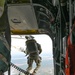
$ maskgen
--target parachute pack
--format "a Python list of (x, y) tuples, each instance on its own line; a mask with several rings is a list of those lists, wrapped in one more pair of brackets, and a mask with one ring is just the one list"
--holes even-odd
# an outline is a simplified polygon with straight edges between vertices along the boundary
[(38, 52), (38, 48), (37, 43), (34, 39), (30, 39), (32, 40), (28, 40), (26, 41), (27, 49), (27, 54)]

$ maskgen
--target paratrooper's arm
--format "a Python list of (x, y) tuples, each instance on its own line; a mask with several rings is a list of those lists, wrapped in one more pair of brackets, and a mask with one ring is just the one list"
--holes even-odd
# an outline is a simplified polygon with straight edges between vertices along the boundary
[(41, 45), (37, 43), (39, 52), (39, 55), (42, 51)]

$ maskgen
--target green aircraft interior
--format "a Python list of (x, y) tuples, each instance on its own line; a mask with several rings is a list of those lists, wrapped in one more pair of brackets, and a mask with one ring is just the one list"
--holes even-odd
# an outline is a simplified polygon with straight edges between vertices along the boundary
[[(72, 24), (72, 20), (75, 15), (75, 0), (7, 0), (7, 11), (8, 23), (6, 23), (10, 25), (10, 29), (9, 26), (6, 31), (6, 35), (8, 35), (6, 38), (8, 41), (10, 45), (10, 40), (7, 38), (11, 36), (10, 35), (31, 35), (42, 34), (46, 34), (52, 39), (53, 45), (53, 53), (54, 69), (54, 75), (65, 75), (65, 71), (64, 73), (65, 67), (65, 56), (66, 48), (65, 50), (66, 45), (67, 37), (71, 30)], [(75, 35), (73, 35), (72, 36), (72, 42), (75, 43), (75, 38), (74, 40)], [(75, 34), (75, 32), (73, 33)], [(9, 74), (10, 75), (10, 71)], [(10, 33), (7, 33), (8, 32)]]

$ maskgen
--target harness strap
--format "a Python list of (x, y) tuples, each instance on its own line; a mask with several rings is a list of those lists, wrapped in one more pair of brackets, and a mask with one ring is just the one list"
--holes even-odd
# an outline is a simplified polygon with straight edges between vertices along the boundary
[[(71, 35), (73, 30), (75, 26), (73, 24), (73, 26), (69, 35), (68, 34), (67, 45), (66, 51), (65, 62), (65, 74), (67, 75), (71, 75), (71, 69), (73, 69), (71, 66), (73, 62), (74, 64), (74, 61), (72, 61), (74, 57), (73, 58), (74, 54), (72, 56), (72, 54), (74, 51), (73, 52), (74, 48), (73, 49), (74, 45), (73, 46), (70, 39), (70, 35)], [(71, 62), (72, 62), (72, 63), (71, 64)]]
[(70, 64), (68, 54), (69, 56), (68, 49), (67, 47), (66, 52), (65, 63), (65, 75), (70, 75)]

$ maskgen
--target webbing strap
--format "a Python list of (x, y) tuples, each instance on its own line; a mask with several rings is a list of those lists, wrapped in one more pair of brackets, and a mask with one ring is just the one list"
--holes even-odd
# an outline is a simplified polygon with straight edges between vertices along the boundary
[(68, 54), (69, 56), (68, 49), (67, 47), (66, 52), (65, 63), (65, 75), (70, 75), (70, 64)]
[[(72, 58), (69, 59), (69, 57), (73, 57), (71, 56), (71, 53), (73, 53), (73, 45), (72, 46), (71, 39), (70, 39), (70, 36), (71, 36), (72, 32), (75, 27), (75, 25), (74, 24), (69, 35), (69, 34), (67, 39), (66, 57), (65, 57), (65, 73), (66, 75), (70, 75), (72, 68), (71, 68), (71, 61), (72, 61)], [(69, 50), (70, 47), (70, 50)], [(71, 50), (71, 53), (70, 53)], [(73, 61), (72, 64), (73, 64)], [(71, 69), (71, 70), (70, 69)]]

